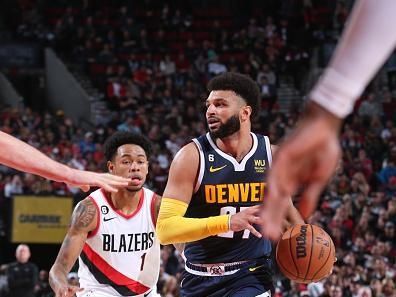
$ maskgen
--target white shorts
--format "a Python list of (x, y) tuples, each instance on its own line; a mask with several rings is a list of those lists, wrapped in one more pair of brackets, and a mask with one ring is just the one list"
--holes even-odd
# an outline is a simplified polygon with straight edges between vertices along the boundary
[[(78, 297), (118, 297), (122, 295), (111, 295), (101, 292), (99, 292), (94, 289), (87, 289), (83, 291), (78, 293), (77, 294)], [(161, 297), (157, 292), (156, 288), (153, 288), (149, 293), (132, 296), (135, 297)]]

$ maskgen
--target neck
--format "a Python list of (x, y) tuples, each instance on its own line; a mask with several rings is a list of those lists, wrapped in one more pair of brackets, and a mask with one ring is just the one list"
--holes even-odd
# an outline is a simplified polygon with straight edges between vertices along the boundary
[(140, 191), (129, 191), (126, 189), (118, 189), (120, 190), (116, 193), (111, 193), (111, 199), (114, 207), (118, 210), (127, 215), (133, 213), (136, 209), (139, 203), (140, 197), (143, 190), (143, 189), (138, 190)]
[(220, 139), (216, 139), (216, 144), (219, 149), (235, 158), (238, 161), (242, 160), (245, 155), (249, 152), (253, 144), (253, 140), (250, 134), (250, 130), (244, 130), (246, 131), (241, 130), (228, 137)]

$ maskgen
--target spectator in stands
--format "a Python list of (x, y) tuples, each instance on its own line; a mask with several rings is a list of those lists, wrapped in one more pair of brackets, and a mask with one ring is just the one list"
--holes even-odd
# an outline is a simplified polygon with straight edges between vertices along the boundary
[(23, 194), (23, 186), (21, 178), (18, 174), (15, 174), (12, 178), (7, 181), (4, 187), (4, 197), (9, 198), (13, 198), (11, 197), (15, 194)]
[(210, 59), (210, 60), (208, 64), (208, 73), (213, 76), (214, 76), (227, 72), (227, 68), (223, 63), (219, 62), (219, 59), (217, 55), (215, 53)]
[(387, 159), (384, 165), (384, 166), (378, 174), (378, 178), (384, 190), (388, 192), (389, 193), (395, 193), (396, 189), (396, 162), (395, 164), (396, 158), (396, 145), (394, 146), (393, 146), (390, 152), (390, 156), (388, 160)]
[(377, 116), (381, 115), (382, 111), (376, 99), (375, 101), (375, 96), (373, 93), (369, 93), (367, 96), (366, 100), (363, 101), (360, 106), (358, 112), (359, 115), (363, 117), (367, 116), (370, 117)]
[(259, 83), (259, 85), (261, 93), (261, 107), (263, 107), (269, 111), (270, 112), (271, 112), (276, 101), (276, 90), (275, 86), (269, 83), (267, 77), (265, 76), (261, 76), (261, 80)]
[(178, 281), (176, 277), (172, 276), (169, 276), (167, 280), (166, 280), (162, 290), (162, 296), (167, 297), (178, 297), (180, 296), (179, 287)]
[(171, 74), (175, 73), (176, 67), (175, 63), (171, 58), (169, 54), (165, 55), (164, 59), (160, 61), (159, 68), (161, 72), (165, 75), (173, 75)]
[(8, 283), (9, 293), (9, 297), (35, 297), (34, 289), (38, 281), (38, 270), (37, 266), (29, 261), (31, 255), (30, 250), (28, 246), (24, 244), (19, 244), (16, 250), (15, 256), (17, 261), (8, 265), (6, 270), (6, 274)]
[(34, 288), (35, 296), (36, 297), (51, 297), (53, 296), (53, 292), (49, 284), (48, 277), (48, 271), (44, 270), (40, 270), (39, 275), (38, 281)]

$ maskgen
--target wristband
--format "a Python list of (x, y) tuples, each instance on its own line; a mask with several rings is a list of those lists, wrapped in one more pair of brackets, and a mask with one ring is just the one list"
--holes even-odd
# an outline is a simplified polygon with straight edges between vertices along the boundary
[(325, 72), (311, 92), (309, 96), (310, 99), (338, 117), (342, 119), (352, 112), (356, 99), (363, 91), (365, 87), (350, 80), (346, 77), (333, 69), (329, 68)]

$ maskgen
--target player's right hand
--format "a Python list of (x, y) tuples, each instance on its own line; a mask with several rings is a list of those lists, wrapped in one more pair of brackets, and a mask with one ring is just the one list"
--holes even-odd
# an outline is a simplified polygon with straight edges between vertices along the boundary
[(236, 232), (244, 230), (248, 230), (254, 235), (257, 237), (261, 238), (262, 237), (261, 233), (254, 228), (253, 224), (258, 224), (260, 221), (259, 213), (260, 209), (260, 205), (256, 205), (245, 209), (235, 214), (231, 215), (230, 222), (230, 230), (231, 230)]
[(262, 232), (264, 236), (273, 240), (277, 240), (281, 233), (282, 222), (285, 217), (288, 204), (288, 200), (300, 187), (304, 186), (299, 207), (300, 212), (304, 219), (307, 219), (315, 209), (319, 196), (335, 169), (341, 154), (338, 136), (338, 132), (341, 125), (342, 121), (320, 107), (316, 105), (311, 105), (305, 117), (300, 121), (295, 130), (277, 150), (274, 156), (273, 162), (267, 179), (268, 187), (268, 193), (264, 200), (263, 209), (261, 215)]
[(74, 297), (76, 292), (79, 292), (84, 290), (85, 289), (78, 287), (69, 285), (65, 285), (58, 288), (55, 293), (55, 297)]

